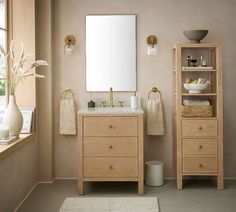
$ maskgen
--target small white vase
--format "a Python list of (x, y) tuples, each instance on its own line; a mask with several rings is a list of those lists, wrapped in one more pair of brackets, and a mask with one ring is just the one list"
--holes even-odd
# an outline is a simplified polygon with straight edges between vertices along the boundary
[(10, 137), (15, 136), (18, 138), (21, 130), (22, 129), (23, 121), (23, 117), (16, 103), (15, 95), (10, 95), (9, 103), (5, 112), (3, 120), (4, 125), (8, 125), (9, 127), (9, 135)]

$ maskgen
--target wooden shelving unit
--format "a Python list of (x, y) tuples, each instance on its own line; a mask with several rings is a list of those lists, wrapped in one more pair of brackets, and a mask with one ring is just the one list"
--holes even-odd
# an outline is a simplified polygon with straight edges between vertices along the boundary
[[(176, 44), (172, 50), (173, 66), (173, 124), (174, 160), (177, 185), (178, 190), (183, 188), (183, 176), (212, 176), (217, 178), (217, 189), (224, 189), (223, 164), (223, 109), (222, 86), (222, 48), (220, 45), (210, 44)], [(184, 99), (201, 99), (210, 101), (213, 109), (213, 117), (200, 117), (186, 118), (182, 116), (182, 107)], [(199, 78), (199, 77), (208, 79), (211, 83), (208, 89), (204, 93), (196, 94), (191, 94), (183, 88), (183, 84), (186, 79), (190, 77), (194, 79)], [(186, 58), (190, 55), (195, 58), (199, 58), (202, 56), (206, 59), (209, 67), (202, 67), (182, 68), (188, 66)]]

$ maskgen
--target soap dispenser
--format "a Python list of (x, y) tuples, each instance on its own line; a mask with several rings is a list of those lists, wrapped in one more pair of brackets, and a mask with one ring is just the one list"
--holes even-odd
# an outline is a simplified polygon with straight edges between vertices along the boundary
[(137, 109), (138, 107), (138, 97), (136, 95), (136, 91), (133, 91), (131, 98), (131, 109)]

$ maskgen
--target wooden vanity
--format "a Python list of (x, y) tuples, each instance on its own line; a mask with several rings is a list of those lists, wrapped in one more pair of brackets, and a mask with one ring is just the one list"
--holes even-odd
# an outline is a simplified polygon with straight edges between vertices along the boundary
[(138, 192), (141, 196), (144, 192), (144, 187), (143, 183), (144, 179), (143, 138), (143, 111), (140, 109), (135, 110), (128, 108), (96, 108), (92, 109), (88, 109), (80, 110), (78, 113), (79, 151), (79, 163), (78, 186), (79, 194), (83, 196), (85, 182), (92, 181), (134, 181), (138, 183)]

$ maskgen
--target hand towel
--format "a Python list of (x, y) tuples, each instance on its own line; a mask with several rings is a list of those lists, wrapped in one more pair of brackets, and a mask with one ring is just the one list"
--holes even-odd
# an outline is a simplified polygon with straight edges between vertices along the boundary
[(73, 96), (69, 98), (64, 96), (63, 95), (61, 99), (60, 102), (60, 134), (67, 135), (76, 135), (76, 113), (75, 104)]
[(211, 103), (207, 100), (195, 99), (186, 99), (184, 100), (183, 101), (183, 105), (188, 106), (209, 106), (210, 104)]
[(157, 98), (159, 99), (148, 99), (147, 112), (147, 135), (164, 135), (164, 124), (162, 107), (161, 98)]

